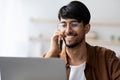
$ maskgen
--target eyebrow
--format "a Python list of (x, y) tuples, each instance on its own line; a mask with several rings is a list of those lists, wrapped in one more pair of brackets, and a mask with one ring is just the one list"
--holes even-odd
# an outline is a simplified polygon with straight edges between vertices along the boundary
[[(73, 22), (79, 22), (76, 20), (72, 20), (74, 21), (70, 21), (70, 23)], [(59, 22), (62, 23), (67, 23), (65, 21), (61, 21), (63, 22)]]

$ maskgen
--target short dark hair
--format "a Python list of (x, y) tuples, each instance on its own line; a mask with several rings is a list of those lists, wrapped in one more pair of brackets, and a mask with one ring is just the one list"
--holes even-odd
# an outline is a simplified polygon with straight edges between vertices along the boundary
[(79, 22), (83, 21), (84, 26), (85, 25), (89, 23), (91, 17), (90, 13), (88, 9), (85, 5), (86, 4), (81, 3), (83, 2), (77, 1), (73, 1), (69, 3), (69, 4), (62, 7), (61, 8), (59, 11), (58, 16), (59, 21), (61, 18), (66, 19), (68, 19), (69, 18), (78, 20)]

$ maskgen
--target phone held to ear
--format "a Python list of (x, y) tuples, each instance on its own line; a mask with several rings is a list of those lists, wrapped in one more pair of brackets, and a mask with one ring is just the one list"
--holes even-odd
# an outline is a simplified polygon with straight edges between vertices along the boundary
[[(62, 37), (58, 37), (58, 44), (60, 49), (62, 49), (63, 39)], [(61, 27), (58, 25), (57, 24), (57, 29), (61, 31)]]
[(60, 49), (62, 49), (63, 40), (60, 36), (58, 39), (58, 44)]

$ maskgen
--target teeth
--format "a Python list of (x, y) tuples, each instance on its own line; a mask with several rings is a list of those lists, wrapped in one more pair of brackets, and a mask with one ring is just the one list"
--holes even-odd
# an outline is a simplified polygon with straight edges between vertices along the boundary
[(73, 38), (75, 36), (67, 36), (67, 38)]

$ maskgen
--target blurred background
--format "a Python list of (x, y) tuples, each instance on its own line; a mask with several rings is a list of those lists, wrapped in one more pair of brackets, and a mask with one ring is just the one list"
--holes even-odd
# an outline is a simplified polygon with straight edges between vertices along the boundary
[[(58, 14), (59, 9), (64, 5), (69, 3), (71, 0), (25, 0), (0, 0), (0, 56), (19, 57), (38, 57), (44, 53), (47, 52), (50, 46), (50, 38), (52, 35), (57, 26), (58, 20), (57, 16)], [(90, 24), (91, 24), (91, 30), (87, 35), (87, 42), (93, 45), (97, 45), (109, 48), (115, 51), (117, 56), (120, 57), (120, 15), (119, 17), (120, 11), (120, 0), (79, 0), (86, 4), (90, 11), (92, 16)]]

